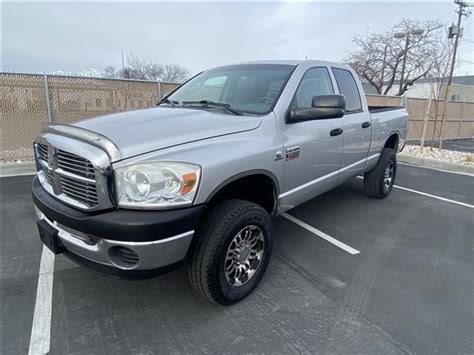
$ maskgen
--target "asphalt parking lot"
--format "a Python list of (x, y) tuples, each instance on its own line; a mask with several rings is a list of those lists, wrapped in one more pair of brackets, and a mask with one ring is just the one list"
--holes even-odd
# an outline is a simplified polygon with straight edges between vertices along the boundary
[[(351, 254), (284, 217), (274, 219), (274, 255), (262, 283), (250, 297), (230, 308), (210, 304), (192, 291), (184, 269), (147, 281), (122, 281), (104, 277), (77, 266), (62, 256), (55, 257), (54, 271), (47, 274), (53, 281), (50, 326), (39, 329), (39, 335), (49, 336), (51, 354), (198, 353), (385, 353), (434, 353), (457, 354), (473, 353), (474, 315), (474, 243), (474, 177), (400, 165), (396, 185), (410, 190), (396, 188), (386, 200), (370, 199), (363, 194), (361, 179), (355, 179), (290, 211), (290, 215), (357, 250), (359, 254)], [(24, 354), (29, 352), (35, 306), (42, 246), (38, 237), (30, 193), (31, 176), (1, 178), (2, 271), (1, 350), (2, 354)], [(421, 195), (416, 190), (433, 196)]]

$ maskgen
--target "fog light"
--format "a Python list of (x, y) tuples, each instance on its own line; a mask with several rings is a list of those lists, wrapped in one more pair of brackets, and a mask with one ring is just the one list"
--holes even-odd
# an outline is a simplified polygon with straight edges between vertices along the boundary
[(139, 261), (139, 257), (137, 253), (130, 249), (126, 247), (119, 246), (115, 246), (109, 249), (109, 257), (112, 263), (116, 266), (122, 269), (132, 269), (137, 266)]

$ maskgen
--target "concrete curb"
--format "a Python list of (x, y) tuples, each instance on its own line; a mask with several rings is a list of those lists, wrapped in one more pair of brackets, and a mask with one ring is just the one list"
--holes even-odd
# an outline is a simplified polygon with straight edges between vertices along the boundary
[(0, 165), (0, 177), (22, 176), (23, 175), (33, 175), (36, 173), (36, 169), (35, 164), (7, 164), (3, 165), (4, 164)]
[(413, 165), (426, 167), (443, 170), (462, 173), (473, 174), (474, 176), (474, 166), (461, 165), (457, 164), (449, 163), (438, 160), (423, 158), (414, 157), (402, 155), (397, 155), (397, 160), (402, 163), (405, 163)]

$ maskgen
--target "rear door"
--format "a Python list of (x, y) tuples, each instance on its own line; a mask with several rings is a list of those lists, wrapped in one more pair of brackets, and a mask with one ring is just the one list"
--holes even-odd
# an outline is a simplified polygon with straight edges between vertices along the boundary
[(340, 182), (349, 179), (363, 171), (370, 146), (372, 128), (370, 114), (367, 109), (361, 98), (362, 88), (359, 87), (351, 71), (345, 69), (332, 67), (332, 70), (335, 77), (339, 92), (345, 96), (346, 100), (346, 112), (343, 118), (344, 143), (341, 163)]

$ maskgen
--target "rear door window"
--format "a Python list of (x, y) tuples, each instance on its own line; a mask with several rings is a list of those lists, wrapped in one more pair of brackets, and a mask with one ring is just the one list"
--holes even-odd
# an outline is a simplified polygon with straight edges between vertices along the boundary
[(338, 68), (332, 68), (340, 93), (344, 95), (346, 100), (346, 112), (348, 113), (360, 111), (362, 110), (362, 105), (359, 91), (355, 79), (350, 71)]

